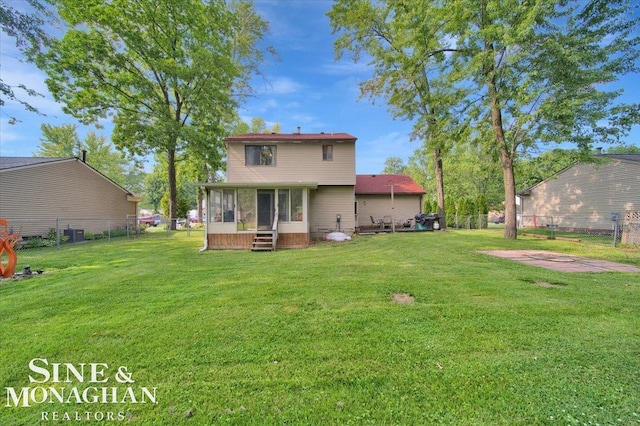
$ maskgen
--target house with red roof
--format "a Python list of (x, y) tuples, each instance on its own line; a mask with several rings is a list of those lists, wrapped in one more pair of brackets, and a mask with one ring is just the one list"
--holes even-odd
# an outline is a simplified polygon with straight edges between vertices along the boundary
[(335, 230), (350, 234), (355, 233), (360, 222), (370, 221), (369, 215), (375, 218), (397, 214), (396, 221), (401, 222), (421, 211), (423, 190), (406, 175), (387, 175), (355, 177), (355, 137), (346, 133), (317, 133), (303, 134), (298, 132), (290, 134), (245, 134), (224, 138), (227, 155), (227, 180), (223, 182), (197, 184), (206, 191), (206, 219), (204, 249), (231, 249), (274, 250), (278, 248), (299, 248), (308, 246), (313, 238), (321, 238)]
[(416, 214), (422, 213), (424, 189), (406, 174), (357, 175), (355, 190), (358, 228), (363, 229), (373, 227), (396, 226), (404, 223), (414, 218)]
[(274, 250), (278, 248), (296, 248), (309, 246), (312, 238), (320, 237), (337, 229), (347, 234), (355, 232), (356, 222), (354, 210), (355, 196), (355, 137), (346, 133), (323, 133), (303, 134), (298, 132), (290, 134), (247, 134), (228, 137), (224, 139), (227, 155), (227, 178), (225, 182), (199, 184), (207, 193), (205, 249), (235, 249)]

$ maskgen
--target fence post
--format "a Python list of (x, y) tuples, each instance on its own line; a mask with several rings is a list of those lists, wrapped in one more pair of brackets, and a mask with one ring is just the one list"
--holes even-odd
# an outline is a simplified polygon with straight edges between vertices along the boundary
[(111, 237), (111, 219), (108, 219), (108, 241), (110, 241)]
[(60, 239), (60, 219), (58, 216), (56, 219), (56, 244), (58, 251), (61, 247), (60, 246), (61, 237)]

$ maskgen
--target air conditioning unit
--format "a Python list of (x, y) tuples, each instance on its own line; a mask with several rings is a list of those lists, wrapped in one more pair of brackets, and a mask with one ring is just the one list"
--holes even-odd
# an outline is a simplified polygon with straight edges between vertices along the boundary
[(82, 229), (65, 229), (64, 232), (64, 236), (68, 236), (68, 241), (73, 243), (85, 241), (84, 234), (84, 230)]

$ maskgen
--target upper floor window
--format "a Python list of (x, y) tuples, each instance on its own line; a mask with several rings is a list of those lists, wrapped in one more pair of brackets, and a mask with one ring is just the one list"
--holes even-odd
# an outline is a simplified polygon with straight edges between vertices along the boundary
[(276, 145), (245, 145), (245, 165), (258, 165), (275, 166), (276, 162)]
[(323, 145), (322, 147), (323, 157), (323, 161), (332, 161), (333, 159), (333, 145)]

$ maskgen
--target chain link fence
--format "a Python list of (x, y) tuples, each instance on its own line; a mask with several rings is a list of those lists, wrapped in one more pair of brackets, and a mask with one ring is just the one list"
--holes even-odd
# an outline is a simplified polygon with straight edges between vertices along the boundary
[(18, 240), (14, 246), (14, 250), (18, 251), (48, 247), (54, 247), (61, 248), (62, 245), (90, 241), (101, 240), (110, 241), (136, 237), (145, 232), (163, 232), (168, 236), (177, 232), (185, 232), (188, 237), (204, 237), (204, 224), (196, 223), (187, 219), (172, 219), (162, 218), (156, 226), (150, 226), (139, 222), (139, 218), (134, 215), (117, 218), (32, 218), (28, 219), (14, 218), (6, 218), (8, 234), (18, 233)]
[(633, 246), (640, 246), (640, 218), (633, 214), (635, 212), (628, 212), (624, 214), (612, 214), (608, 217), (577, 215), (537, 216), (522, 216), (519, 220), (519, 233), (537, 236), (545, 236), (549, 238), (564, 239), (589, 242), (595, 244), (618, 246), (620, 245)]
[[(628, 246), (640, 246), (640, 212), (626, 212), (622, 214), (613, 214), (609, 217), (601, 217), (573, 215), (541, 216), (517, 216), (518, 234), (551, 239), (564, 239), (572, 241), (582, 241), (596, 244), (617, 246), (621, 245)], [(467, 229), (475, 229), (498, 228), (503, 227), (503, 217), (498, 215), (474, 215), (472, 216), (455, 216), (453, 222), (448, 224), (450, 228)]]

